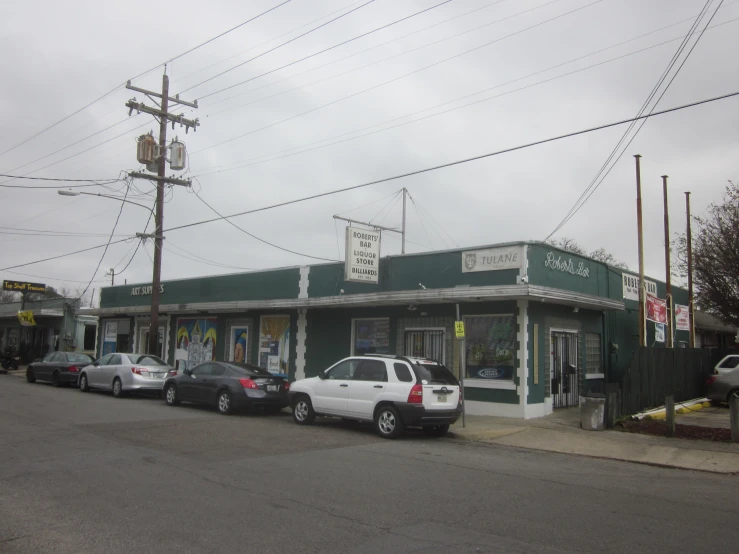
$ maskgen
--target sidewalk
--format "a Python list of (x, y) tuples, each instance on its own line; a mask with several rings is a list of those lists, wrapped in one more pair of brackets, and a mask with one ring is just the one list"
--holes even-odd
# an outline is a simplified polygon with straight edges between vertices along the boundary
[(466, 416), (466, 427), (462, 428), (461, 420), (450, 428), (449, 436), (457, 439), (554, 452), (633, 462), (674, 468), (698, 470), (726, 474), (739, 474), (739, 444), (673, 439), (615, 431), (604, 431), (598, 432), (581, 430), (579, 422), (579, 410), (575, 408), (558, 411), (548, 417), (529, 420), (481, 416)]

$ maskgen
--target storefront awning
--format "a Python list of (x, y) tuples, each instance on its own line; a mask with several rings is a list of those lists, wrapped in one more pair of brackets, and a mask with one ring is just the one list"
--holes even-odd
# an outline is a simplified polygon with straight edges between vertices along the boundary
[[(329, 296), (330, 297), (242, 301), (205, 302), (181, 304), (165, 304), (160, 306), (160, 314), (216, 313), (241, 312), (260, 309), (338, 308), (413, 304), (427, 304), (516, 300), (526, 299), (532, 301), (596, 310), (625, 310), (623, 301), (552, 288), (525, 284), (514, 285), (479, 287), (461, 286), (452, 288), (408, 290), (387, 292)], [(127, 307), (95, 308), (81, 309), (80, 314), (103, 316), (144, 315), (150, 313), (150, 306), (133, 306)]]

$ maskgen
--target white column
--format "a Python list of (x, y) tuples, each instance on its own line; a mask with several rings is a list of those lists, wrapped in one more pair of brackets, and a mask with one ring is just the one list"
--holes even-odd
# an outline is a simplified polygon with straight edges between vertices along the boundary
[(522, 417), (526, 418), (528, 389), (528, 324), (529, 320), (528, 315), (528, 300), (517, 300), (518, 316), (518, 323), (519, 329), (517, 339), (519, 343), (517, 376), (519, 380), (518, 391)]
[(307, 308), (299, 308), (298, 312), (297, 327), (296, 363), (296, 369), (295, 376), (296, 380), (303, 379), (305, 378), (305, 359), (306, 349), (307, 327)]

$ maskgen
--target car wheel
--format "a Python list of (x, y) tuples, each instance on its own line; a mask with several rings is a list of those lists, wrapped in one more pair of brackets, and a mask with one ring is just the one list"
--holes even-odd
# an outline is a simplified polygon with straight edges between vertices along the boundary
[(114, 397), (117, 398), (121, 398), (124, 394), (121, 381), (120, 378), (116, 377), (113, 382), (113, 386), (112, 391)]
[(176, 406), (180, 404), (180, 400), (177, 393), (177, 389), (176, 384), (172, 383), (167, 386), (165, 396), (165, 400), (168, 406)]
[(217, 405), (218, 411), (223, 415), (230, 415), (233, 411), (233, 404), (231, 395), (228, 390), (223, 390), (218, 394)]
[(52, 376), (52, 385), (55, 387), (60, 387), (61, 385), (61, 380), (60, 375), (58, 371), (54, 371), (53, 375)]
[(425, 435), (433, 437), (442, 437), (446, 435), (449, 429), (450, 425), (448, 423), (443, 425), (438, 425), (424, 426), (423, 431)]
[(28, 384), (29, 383), (35, 383), (36, 380), (34, 371), (32, 367), (29, 367), (26, 372), (26, 376)]
[(87, 392), (90, 390), (87, 375), (84, 373), (80, 375), (79, 382), (79, 389), (83, 392)]
[(377, 410), (374, 421), (376, 430), (381, 437), (391, 439), (397, 438), (403, 432), (403, 423), (395, 407), (388, 405), (384, 405)]
[(292, 410), (294, 421), (300, 425), (306, 425), (311, 424), (314, 420), (316, 415), (313, 409), (309, 397), (305, 396), (299, 396), (296, 400)]

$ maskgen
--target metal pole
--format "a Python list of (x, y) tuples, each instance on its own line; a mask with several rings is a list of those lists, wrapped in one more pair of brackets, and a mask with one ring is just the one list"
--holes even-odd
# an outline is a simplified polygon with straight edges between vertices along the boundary
[(673, 327), (672, 318), (673, 310), (671, 284), (671, 258), (669, 223), (667, 184), (667, 175), (662, 175), (663, 187), (664, 211), (665, 256), (666, 270), (666, 294), (667, 314), (666, 333), (667, 331), (666, 344), (668, 348), (673, 348)]
[(406, 230), (406, 189), (405, 186), (402, 190), (403, 197), (402, 210), (402, 245), (401, 254), (405, 254)]
[[(464, 397), (464, 378), (466, 369), (465, 365), (466, 359), (466, 354), (465, 350), (466, 346), (466, 338), (459, 341), (460, 351), (460, 397), (462, 400), (462, 419), (463, 429), (466, 425), (466, 403)], [(461, 322), (459, 305), (457, 302), (456, 307), (456, 320)]]
[(688, 274), (689, 315), (690, 321), (690, 327), (689, 344), (690, 348), (695, 348), (694, 314), (693, 284), (692, 265), (692, 237), (691, 222), (690, 199), (690, 192), (685, 192), (686, 198), (687, 232), (687, 252)]
[[(152, 284), (150, 326), (148, 353), (158, 355), (158, 323), (160, 296), (161, 270), (162, 247), (164, 183), (160, 178), (157, 182), (156, 209), (155, 217), (154, 262)], [(166, 145), (167, 117), (160, 117), (159, 149), (159, 165), (158, 176), (164, 179), (166, 170)], [(162, 79), (162, 89), (161, 112), (166, 114), (168, 109), (169, 79), (165, 72)]]
[(646, 333), (645, 292), (644, 269), (643, 244), (642, 207), (640, 167), (640, 160), (641, 156), (637, 154), (634, 156), (636, 160), (637, 216), (638, 249), (639, 267), (639, 342), (640, 346), (646, 346)]
[(114, 277), (115, 275), (114, 268), (111, 268), (111, 286), (114, 286)]

